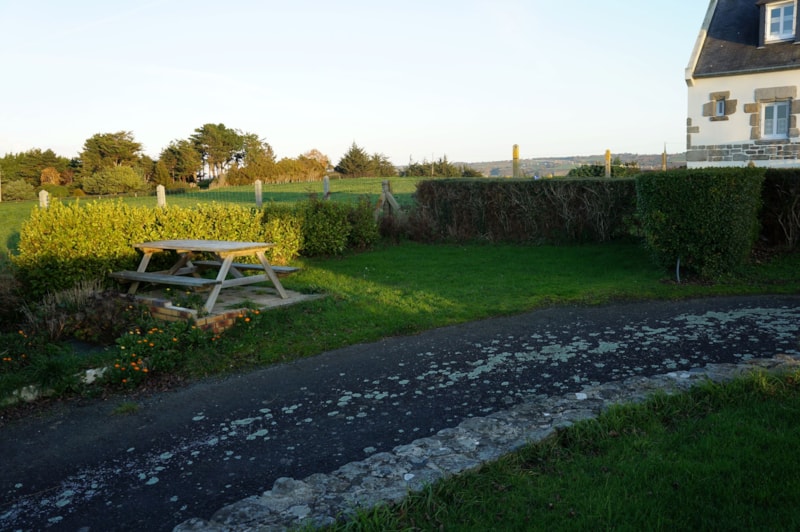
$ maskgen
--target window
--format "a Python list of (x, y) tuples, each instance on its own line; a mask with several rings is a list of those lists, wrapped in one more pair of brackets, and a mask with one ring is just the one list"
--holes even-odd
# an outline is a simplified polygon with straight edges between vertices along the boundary
[(791, 39), (795, 36), (795, 1), (777, 3), (766, 6), (766, 41), (775, 41)]
[(790, 105), (790, 101), (778, 101), (780, 102), (767, 103), (763, 106), (764, 118), (763, 123), (764, 129), (762, 138), (787, 138), (789, 133)]
[(726, 116), (725, 115), (725, 99), (720, 99), (716, 100), (715, 112), (715, 116), (720, 117)]

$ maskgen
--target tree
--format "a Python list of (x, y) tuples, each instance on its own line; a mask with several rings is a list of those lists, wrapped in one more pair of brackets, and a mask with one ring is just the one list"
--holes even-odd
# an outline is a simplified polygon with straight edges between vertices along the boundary
[(462, 177), (463, 171), (448, 161), (446, 156), (445, 156), (434, 162), (429, 162), (425, 160), (421, 163), (417, 163), (410, 161), (409, 165), (403, 173), (404, 176), (425, 177), (429, 177), (433, 178), (440, 177)]
[(39, 181), (41, 185), (62, 185), (62, 180), (61, 175), (59, 171), (52, 167), (46, 167), (41, 173)]
[(42, 173), (46, 168), (53, 168), (67, 178), (69, 166), (69, 159), (58, 156), (51, 150), (32, 149), (18, 154), (6, 154), (0, 161), (0, 166), (7, 181), (23, 180), (35, 187), (39, 186)]
[(484, 177), (483, 173), (477, 170), (470, 167), (464, 166), (462, 169), (461, 177), (468, 178), (473, 178)]
[(388, 157), (383, 154), (376, 153), (372, 155), (370, 162), (373, 176), (378, 177), (392, 177), (397, 175), (397, 171), (395, 167), (391, 162)]
[(354, 142), (339, 162), (335, 168), (336, 172), (349, 177), (359, 178), (369, 176), (372, 172), (372, 160), (365, 150)]
[(80, 154), (81, 166), (81, 176), (90, 176), (103, 169), (126, 166), (133, 168), (139, 166), (141, 159), (142, 145), (135, 141), (132, 132), (121, 131), (114, 133), (95, 134), (85, 141), (83, 150)]
[(163, 163), (167, 170), (173, 182), (195, 182), (200, 174), (203, 165), (202, 156), (197, 150), (193, 142), (189, 140), (173, 140), (167, 147), (163, 149), (159, 157), (159, 161)]
[(211, 178), (217, 180), (220, 186), (225, 186), (225, 175), (230, 165), (237, 157), (241, 157), (244, 150), (244, 138), (236, 131), (228, 128), (223, 124), (209, 124), (198, 127), (190, 138), (196, 149), (201, 155), (204, 166), (208, 168), (208, 172)]
[(303, 158), (312, 159), (318, 162), (324, 167), (326, 171), (330, 165), (330, 159), (326, 155), (322, 154), (318, 149), (312, 149), (302, 155)]
[(148, 187), (141, 173), (134, 169), (128, 166), (118, 166), (103, 169), (87, 177), (82, 180), (82, 187), (84, 191), (90, 194), (115, 194), (145, 191)]

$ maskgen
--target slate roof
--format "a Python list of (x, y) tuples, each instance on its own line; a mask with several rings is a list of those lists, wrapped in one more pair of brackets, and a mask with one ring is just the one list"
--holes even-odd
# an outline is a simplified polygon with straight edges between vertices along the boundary
[(707, 77), (791, 69), (800, 69), (800, 45), (792, 41), (771, 43), (759, 49), (760, 9), (755, 0), (719, 0), (713, 16), (693, 73), (694, 77)]

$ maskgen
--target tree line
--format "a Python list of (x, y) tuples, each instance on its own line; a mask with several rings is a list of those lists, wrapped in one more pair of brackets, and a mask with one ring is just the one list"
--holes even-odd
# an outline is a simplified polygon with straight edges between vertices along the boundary
[[(388, 157), (380, 153), (370, 154), (354, 142), (334, 168), (326, 155), (315, 149), (293, 158), (277, 159), (270, 144), (255, 134), (229, 128), (222, 124), (207, 123), (196, 129), (188, 138), (175, 140), (162, 150), (157, 160), (145, 155), (132, 132), (98, 133), (86, 140), (77, 158), (69, 158), (57, 155), (51, 150), (32, 149), (18, 154), (7, 154), (0, 159), (0, 193), (3, 199), (33, 199), (38, 191), (44, 189), (56, 196), (136, 193), (148, 191), (157, 185), (163, 185), (168, 189), (180, 189), (205, 184), (212, 186), (247, 185), (259, 180), (266, 183), (300, 182), (321, 180), (325, 175), (337, 174), (346, 177), (391, 177), (399, 174)], [(444, 158), (435, 163), (410, 164), (401, 175), (448, 177), (464, 174)]]

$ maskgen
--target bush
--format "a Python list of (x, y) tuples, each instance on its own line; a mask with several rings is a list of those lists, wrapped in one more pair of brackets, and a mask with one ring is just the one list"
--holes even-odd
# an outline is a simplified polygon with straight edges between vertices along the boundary
[(302, 254), (306, 256), (327, 255), (335, 255), (340, 254), (346, 249), (350, 231), (350, 226), (348, 220), (349, 209), (347, 205), (312, 198), (299, 207), (301, 215), (303, 231), (303, 241)]
[(84, 178), (81, 183), (84, 191), (90, 194), (115, 194), (146, 191), (150, 188), (142, 176), (133, 168), (125, 166), (119, 166), (104, 169)]
[(759, 224), (758, 218), (764, 170), (755, 168), (722, 168), (679, 171), (645, 174), (638, 177), (636, 181), (639, 214), (646, 242), (658, 263), (666, 267), (674, 266), (677, 262), (706, 278), (714, 278), (734, 270), (742, 264), (748, 256), (757, 237)]
[(351, 206), (347, 217), (349, 226), (348, 243), (348, 248), (361, 250), (369, 248), (380, 239), (380, 235), (378, 225), (375, 220), (373, 209), (368, 197), (362, 197), (356, 206)]
[(762, 216), (762, 234), (766, 241), (774, 245), (784, 246), (790, 249), (795, 249), (800, 243), (800, 169), (768, 169), (765, 174), (763, 193), (764, 206)]
[(303, 244), (303, 223), (292, 206), (272, 203), (264, 205), (262, 217), (263, 231), (265, 241), (276, 243), (275, 247), (271, 251), (270, 262), (275, 264), (286, 265), (300, 254)]
[(36, 199), (36, 195), (35, 188), (24, 180), (16, 180), (14, 181), (6, 182), (2, 183), (2, 199), (7, 201), (10, 200), (29, 200)]

